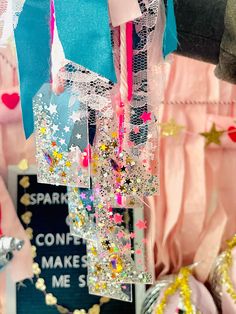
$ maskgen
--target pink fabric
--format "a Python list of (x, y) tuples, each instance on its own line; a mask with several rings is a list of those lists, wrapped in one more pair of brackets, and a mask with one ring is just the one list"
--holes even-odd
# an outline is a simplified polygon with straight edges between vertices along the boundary
[(222, 146), (211, 145), (205, 149), (205, 139), (197, 133), (209, 131), (214, 121), (217, 129), (226, 129), (230, 126), (236, 126), (236, 101), (236, 86), (217, 80), (214, 76), (214, 66), (201, 62), (178, 56), (173, 56), (171, 64), (166, 66), (167, 77), (164, 103), (160, 108), (161, 121), (165, 122), (173, 118), (178, 124), (186, 126), (186, 130), (177, 137), (161, 138), (160, 149), (160, 196), (149, 197), (148, 201), (151, 208), (153, 223), (157, 228), (153, 228), (155, 260), (155, 267), (157, 276), (178, 270), (181, 266), (190, 264), (195, 261), (200, 262), (196, 270), (198, 278), (205, 282), (214, 260), (224, 245), (225, 240), (231, 237), (236, 231), (235, 223), (236, 219), (236, 185), (231, 183), (236, 174), (236, 160), (235, 155), (236, 145), (227, 134), (222, 135)]
[[(193, 277), (190, 277), (190, 285), (192, 292), (192, 297), (191, 297), (193, 305), (195, 305), (197, 309), (198, 310), (202, 313), (207, 314), (217, 314), (218, 312), (211, 295), (204, 285), (198, 281)], [(165, 309), (165, 314), (171, 314), (176, 313), (176, 309), (177, 309), (180, 302), (179, 292), (174, 295), (170, 297), (167, 305)], [(153, 314), (155, 313), (154, 311)]]
[[(232, 314), (236, 313), (236, 305), (234, 301), (227, 292), (227, 288), (224, 286), (223, 285), (222, 298), (222, 314)], [(236, 248), (232, 251), (233, 261), (233, 265), (231, 271), (231, 279), (233, 283), (235, 290), (236, 288), (236, 276), (235, 278), (236, 270)]]
[[(4, 183), (7, 177), (8, 165), (15, 165), (19, 163), (19, 161), (25, 158), (31, 163), (35, 163), (34, 158), (35, 153), (34, 146), (34, 139), (32, 138), (26, 143), (22, 126), (20, 108), (20, 103), (12, 110), (5, 107), (5, 106), (0, 100), (0, 203), (2, 211), (2, 225), (3, 233), (8, 236), (13, 236), (26, 241), (22, 251), (16, 253), (13, 260), (9, 265), (6, 270), (9, 271), (14, 281), (17, 281), (32, 277), (32, 256), (30, 243), (18, 218), (17, 217), (16, 212)], [(4, 49), (0, 48), (0, 93), (9, 93), (10, 95), (14, 93), (19, 93), (15, 67), (16, 67), (16, 60), (13, 52), (9, 47)], [(0, 302), (2, 306), (2, 313), (4, 313), (5, 299), (6, 271), (0, 273)]]
[(120, 1), (114, 0), (108, 0), (109, 2), (109, 7), (111, 22), (113, 27), (115, 27), (120, 26), (120, 25), (136, 19), (142, 16), (142, 15), (138, 1), (139, 0), (118, 0)]
[(21, 119), (20, 103), (12, 110), (8, 109), (1, 101), (1, 95), (6, 92), (10, 95), (14, 93), (19, 93), (19, 90), (16, 72), (16, 58), (12, 48), (0, 48), (0, 176), (6, 179), (8, 165), (17, 165), (22, 159), (26, 158), (30, 163), (35, 164), (35, 145), (33, 135), (27, 142), (25, 139)]

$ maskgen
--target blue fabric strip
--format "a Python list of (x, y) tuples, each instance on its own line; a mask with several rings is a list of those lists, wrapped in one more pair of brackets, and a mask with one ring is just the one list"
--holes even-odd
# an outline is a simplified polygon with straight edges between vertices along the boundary
[(50, 0), (26, 0), (23, 10), (19, 18), (18, 26), (15, 31), (15, 36), (17, 52), (20, 83), (21, 102), (23, 119), (25, 134), (27, 139), (32, 133), (34, 128), (32, 104), (32, 100), (34, 96), (45, 82), (49, 82), (50, 78), (50, 30), (49, 26), (50, 12)]
[(116, 82), (115, 68), (114, 67), (109, 23), (108, 0), (72, 0), (68, 1), (62, 0), (54, 0), (56, 19), (59, 37), (63, 46), (66, 58), (108, 79), (113, 82)]
[(168, 0), (167, 5), (166, 21), (166, 25), (164, 34), (163, 43), (163, 55), (165, 59), (167, 55), (177, 50), (178, 43), (177, 34), (176, 18), (175, 17), (174, 5), (173, 0)]

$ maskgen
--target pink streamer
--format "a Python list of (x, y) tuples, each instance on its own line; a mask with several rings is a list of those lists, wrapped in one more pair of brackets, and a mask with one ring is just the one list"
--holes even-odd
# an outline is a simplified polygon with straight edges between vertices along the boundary
[(133, 92), (133, 22), (128, 22), (126, 25), (126, 37), (127, 55), (127, 74), (128, 92), (128, 101), (131, 101)]

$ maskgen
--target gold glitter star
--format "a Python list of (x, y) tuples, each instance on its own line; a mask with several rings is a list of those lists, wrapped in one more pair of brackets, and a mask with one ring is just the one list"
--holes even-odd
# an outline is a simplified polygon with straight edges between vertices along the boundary
[(113, 137), (111, 138), (117, 138), (118, 136), (117, 132), (112, 132), (111, 136)]
[(70, 161), (66, 161), (65, 165), (68, 167), (71, 167), (71, 162)]
[(173, 118), (168, 121), (169, 122), (161, 123), (160, 122), (161, 131), (161, 135), (167, 137), (174, 136), (178, 136), (180, 133), (185, 127), (181, 125), (180, 124), (179, 126)]
[(210, 145), (212, 143), (219, 145), (221, 145), (220, 137), (226, 132), (224, 131), (218, 131), (217, 132), (216, 127), (214, 122), (213, 124), (210, 131), (208, 132), (204, 132), (199, 134), (202, 135), (204, 138), (205, 136), (206, 142), (206, 146)]
[(103, 204), (100, 203), (100, 205), (99, 203), (97, 207), (100, 209), (104, 208), (103, 207)]
[(40, 129), (40, 132), (43, 136), (46, 132), (46, 129), (47, 128), (43, 127)]
[(106, 151), (108, 147), (104, 144), (103, 143), (100, 147), (100, 148), (102, 151)]

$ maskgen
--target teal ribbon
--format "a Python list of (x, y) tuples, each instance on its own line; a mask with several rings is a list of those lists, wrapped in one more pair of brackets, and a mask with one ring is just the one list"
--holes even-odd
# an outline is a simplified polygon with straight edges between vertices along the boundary
[[(109, 16), (107, 0), (55, 0), (55, 11), (57, 20), (58, 32), (65, 52), (66, 58), (85, 67), (86, 68), (97, 73), (116, 83), (116, 78), (114, 66), (109, 23)], [(26, 0), (23, 10), (19, 18), (18, 26), (15, 31), (15, 37), (17, 50), (19, 74), (22, 112), (25, 134), (27, 139), (31, 135), (34, 129), (34, 125), (32, 105), (32, 99), (44, 83), (50, 82), (50, 30), (49, 26), (50, 16), (50, 0)]]
[(163, 40), (163, 55), (165, 59), (167, 56), (168, 55), (176, 50), (178, 45), (177, 32), (176, 20), (175, 16), (174, 5), (173, 0), (168, 0), (167, 3), (166, 22), (165, 30)]
[(115, 68), (113, 62), (113, 56), (111, 40), (111, 34), (109, 24), (108, 0), (72, 0), (68, 1), (64, 0), (54, 0), (56, 19), (58, 34), (65, 52), (66, 58), (92, 71), (97, 73), (113, 82), (116, 82)]
[(26, 138), (28, 138), (32, 133), (34, 129), (34, 125), (32, 105), (32, 101), (34, 96), (45, 82), (49, 82), (50, 76), (50, 31), (49, 27), (50, 9), (50, 0), (26, 0), (23, 10), (19, 18), (18, 25), (15, 31), (15, 37), (18, 60), (18, 67), (20, 82), (21, 104), (23, 121)]

